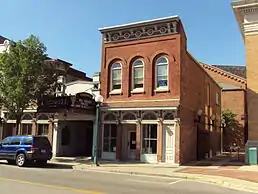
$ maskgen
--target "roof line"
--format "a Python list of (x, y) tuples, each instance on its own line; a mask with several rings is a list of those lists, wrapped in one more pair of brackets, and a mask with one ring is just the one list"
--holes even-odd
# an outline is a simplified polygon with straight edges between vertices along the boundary
[(135, 22), (119, 25), (112, 26), (100, 28), (98, 30), (101, 32), (103, 32), (111, 30), (119, 29), (123, 28), (134, 27), (144, 24), (148, 24), (157, 23), (162, 21), (173, 20), (171, 19), (175, 20), (179, 20), (179, 16), (177, 15), (173, 15), (175, 16), (171, 16), (159, 18), (148, 20), (146, 20)]
[(219, 74), (223, 75), (227, 75), (227, 77), (231, 79), (242, 83), (246, 83), (246, 79), (243, 78), (227, 71), (223, 70), (219, 68), (218, 67), (203, 63), (204, 62), (200, 62), (205, 69), (211, 69), (209, 70), (214, 71), (216, 70)]
[(209, 78), (211, 78), (212, 81), (220, 88), (222, 88), (220, 86), (212, 76), (206, 71), (205, 72), (205, 68), (204, 70), (203, 67), (201, 63), (201, 61), (200, 63), (197, 59), (196, 60), (194, 56), (193, 58), (193, 55), (189, 52), (187, 50), (187, 53), (195, 62), (204, 72)]

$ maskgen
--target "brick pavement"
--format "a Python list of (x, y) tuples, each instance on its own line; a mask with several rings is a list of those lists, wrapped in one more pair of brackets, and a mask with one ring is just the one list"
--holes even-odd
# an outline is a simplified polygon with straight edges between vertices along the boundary
[(258, 183), (258, 171), (251, 171), (241, 170), (241, 168), (239, 166), (238, 169), (233, 169), (238, 167), (234, 166), (228, 166), (230, 167), (215, 168), (211, 169), (212, 168), (203, 168), (197, 167), (199, 168), (191, 167), (187, 167), (183, 169), (180, 169), (174, 172), (182, 173), (195, 174), (207, 175), (216, 176), (220, 176), (237, 179), (249, 181), (253, 182)]

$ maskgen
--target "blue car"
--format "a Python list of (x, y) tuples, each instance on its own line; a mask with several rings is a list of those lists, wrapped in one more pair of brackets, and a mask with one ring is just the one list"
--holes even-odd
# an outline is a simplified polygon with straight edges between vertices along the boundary
[(36, 136), (28, 135), (26, 136), (11, 136), (7, 137), (0, 142), (0, 159), (3, 160), (7, 160), (9, 164), (15, 164), (20, 167), (26, 166), (25, 165), (29, 162), (35, 162), (41, 165), (45, 165), (52, 157), (52, 147), (47, 137), (43, 136)]

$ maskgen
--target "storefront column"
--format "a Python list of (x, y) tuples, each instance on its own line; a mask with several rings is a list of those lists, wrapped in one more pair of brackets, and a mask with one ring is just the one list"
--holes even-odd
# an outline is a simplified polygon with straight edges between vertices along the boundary
[(37, 131), (36, 120), (37, 119), (33, 118), (32, 123), (32, 135), (35, 135), (33, 136), (37, 135)]
[(52, 146), (53, 144), (53, 121), (49, 121), (48, 130), (48, 138)]
[(3, 138), (4, 128), (4, 124), (3, 121), (0, 125), (1, 125), (0, 128), (0, 140), (4, 139)]
[[(52, 125), (51, 129), (52, 133), (53, 141), (51, 141), (52, 145), (53, 153), (53, 157), (56, 157), (57, 153), (58, 143), (58, 122), (51, 122), (51, 127)], [(48, 138), (50, 135), (50, 131), (49, 131), (48, 135), (49, 133)], [(50, 127), (49, 128), (50, 130)]]
[(12, 135), (15, 136), (16, 135), (20, 135), (21, 133), (21, 125), (23, 124), (20, 123), (18, 131), (18, 134), (17, 134), (17, 130), (16, 125), (15, 123), (12, 127)]
[(136, 160), (140, 160), (141, 148), (141, 125), (139, 121), (136, 125)]
[(163, 135), (162, 130), (163, 132), (162, 120), (159, 120), (158, 124), (157, 125), (157, 162), (162, 162), (163, 144)]
[(121, 160), (122, 158), (122, 126), (121, 124), (117, 124), (117, 130), (116, 145), (116, 158), (117, 160)]

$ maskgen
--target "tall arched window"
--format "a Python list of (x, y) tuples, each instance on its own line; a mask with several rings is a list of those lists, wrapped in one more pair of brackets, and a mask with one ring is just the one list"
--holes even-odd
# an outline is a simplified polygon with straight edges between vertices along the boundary
[(144, 65), (142, 61), (141, 60), (137, 60), (133, 63), (132, 68), (132, 85), (133, 89), (143, 88), (144, 84)]
[(111, 66), (111, 90), (121, 90), (122, 76), (122, 70), (121, 63), (117, 62), (115, 63)]
[(168, 59), (165, 57), (163, 56), (157, 59), (155, 64), (156, 66), (156, 88), (167, 88), (168, 86)]

